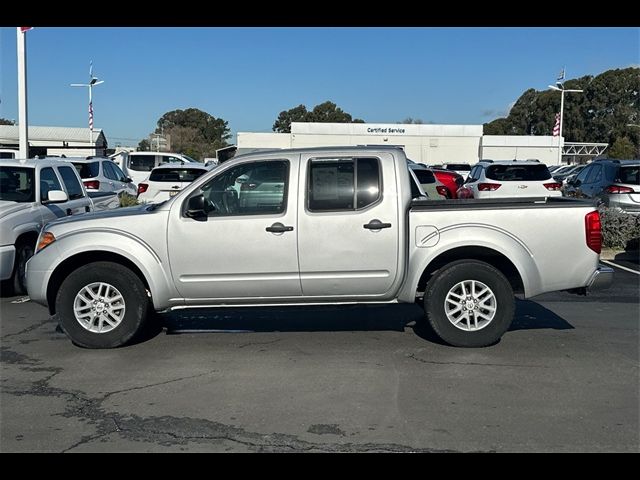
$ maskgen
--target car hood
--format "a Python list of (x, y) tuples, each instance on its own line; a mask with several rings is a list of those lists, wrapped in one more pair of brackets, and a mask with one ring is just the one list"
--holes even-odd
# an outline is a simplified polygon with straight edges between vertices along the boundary
[(74, 230), (77, 228), (83, 228), (91, 226), (101, 226), (118, 228), (119, 225), (124, 219), (139, 216), (151, 215), (159, 211), (149, 207), (147, 204), (137, 206), (85, 213), (79, 215), (62, 218), (54, 221), (47, 224), (45, 228), (54, 227), (61, 227), (66, 230)]
[(2, 200), (0, 203), (0, 219), (2, 219), (17, 212), (24, 210), (29, 210), (34, 206), (34, 202), (22, 202), (6, 201)]

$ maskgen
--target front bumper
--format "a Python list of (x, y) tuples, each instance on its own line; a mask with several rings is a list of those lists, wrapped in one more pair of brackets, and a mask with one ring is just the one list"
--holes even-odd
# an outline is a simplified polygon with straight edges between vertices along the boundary
[(15, 245), (7, 245), (5, 246), (0, 246), (0, 280), (6, 280), (11, 278), (13, 271), (14, 267), (15, 255)]
[(614, 270), (611, 268), (603, 265), (599, 265), (598, 269), (593, 273), (586, 287), (590, 291), (597, 290), (601, 290), (609, 288), (613, 282)]

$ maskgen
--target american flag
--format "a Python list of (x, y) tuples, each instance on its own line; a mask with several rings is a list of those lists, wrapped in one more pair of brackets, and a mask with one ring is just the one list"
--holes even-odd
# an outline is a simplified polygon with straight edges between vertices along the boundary
[(93, 111), (92, 102), (90, 102), (89, 105), (89, 127), (92, 132), (93, 129)]
[(560, 131), (560, 114), (558, 113), (556, 113), (556, 117), (555, 115), (556, 120), (555, 124), (553, 128), (553, 136), (558, 136)]

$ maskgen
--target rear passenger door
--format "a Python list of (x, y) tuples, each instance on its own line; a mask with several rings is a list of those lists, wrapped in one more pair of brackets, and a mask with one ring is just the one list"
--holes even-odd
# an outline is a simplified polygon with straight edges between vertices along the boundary
[(69, 200), (65, 203), (56, 204), (65, 211), (66, 215), (72, 215), (81, 214), (90, 211), (90, 202), (78, 178), (77, 172), (73, 166), (65, 166), (67, 165), (57, 167), (64, 189), (66, 192)]
[(399, 224), (394, 157), (390, 154), (385, 153), (380, 156), (352, 157), (321, 157), (309, 155), (302, 155), (299, 193), (300, 203), (298, 218), (298, 251), (303, 296), (386, 299), (394, 283), (398, 270), (400, 223)]

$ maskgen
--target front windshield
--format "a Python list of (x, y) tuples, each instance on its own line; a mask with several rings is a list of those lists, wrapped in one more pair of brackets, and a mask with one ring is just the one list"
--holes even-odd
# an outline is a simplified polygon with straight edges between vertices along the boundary
[(2, 166), (0, 169), (0, 200), (11, 201), (23, 203), (35, 202), (34, 169), (21, 167), (7, 166)]
[(182, 154), (182, 158), (183, 156), (187, 161), (197, 163), (203, 163), (196, 160), (186, 155)]

